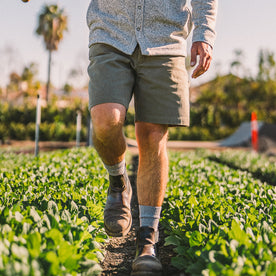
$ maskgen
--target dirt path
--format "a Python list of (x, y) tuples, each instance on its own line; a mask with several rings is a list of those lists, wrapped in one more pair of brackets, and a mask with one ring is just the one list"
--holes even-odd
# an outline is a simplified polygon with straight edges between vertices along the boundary
[[(102, 276), (110, 276), (114, 275), (125, 276), (129, 276), (131, 271), (131, 267), (132, 261), (135, 255), (135, 233), (139, 226), (139, 218), (138, 205), (136, 193), (136, 176), (138, 164), (138, 155), (134, 154), (132, 160), (132, 170), (129, 175), (133, 190), (132, 206), (133, 224), (132, 229), (126, 237), (116, 238), (111, 238), (109, 242), (105, 247), (106, 252), (104, 261), (101, 264), (103, 269)], [(164, 247), (164, 240), (165, 236), (161, 228), (160, 231), (160, 242), (159, 251), (160, 259), (163, 265), (164, 276), (166, 275), (171, 276), (181, 276), (181, 274), (174, 268), (170, 265), (170, 260), (174, 253), (171, 248)]]

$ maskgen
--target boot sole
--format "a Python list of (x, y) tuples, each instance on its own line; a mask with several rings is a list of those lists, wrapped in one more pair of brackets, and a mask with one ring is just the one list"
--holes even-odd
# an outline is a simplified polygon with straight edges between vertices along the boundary
[(152, 272), (146, 271), (143, 271), (139, 272), (131, 272), (131, 276), (163, 276), (163, 273), (161, 272)]

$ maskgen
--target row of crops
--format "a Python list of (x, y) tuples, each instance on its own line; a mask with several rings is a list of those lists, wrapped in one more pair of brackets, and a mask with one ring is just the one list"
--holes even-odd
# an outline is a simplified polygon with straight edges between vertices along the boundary
[[(244, 170), (233, 169), (225, 164), (229, 155), (231, 164), (238, 164), (242, 158), (248, 158), (248, 153), (234, 152), (230, 155), (223, 153), (216, 153), (216, 162), (212, 161), (213, 153), (209, 155), (205, 152), (201, 153), (203, 157), (199, 157), (200, 153), (194, 152), (187, 154), (177, 154), (172, 157), (169, 187), (164, 208), (162, 224), (169, 234), (165, 243), (176, 246), (177, 256), (171, 260), (175, 266), (193, 275), (276, 275), (276, 207), (275, 203), (276, 197), (276, 186), (269, 185), (254, 177), (249, 171), (255, 169), (257, 165), (261, 168), (268, 162), (265, 157), (260, 158), (258, 164), (251, 165), (251, 161), (244, 165)], [(275, 175), (276, 167), (273, 171), (267, 170), (267, 175)], [(256, 154), (251, 154), (253, 164), (257, 158)], [(218, 162), (221, 158), (222, 163)]]
[(207, 157), (212, 160), (220, 162), (232, 167), (232, 168), (244, 170), (252, 173), (254, 177), (259, 179), (272, 185), (276, 185), (276, 169), (275, 171), (276, 159), (274, 155), (269, 157), (262, 155), (257, 155), (255, 151), (247, 152), (242, 152), (238, 150), (227, 150), (222, 152), (212, 153), (208, 153)]
[[(174, 266), (189, 275), (276, 275), (276, 236), (275, 232), (276, 222), (276, 190), (273, 184), (275, 173), (275, 159), (239, 151), (220, 152), (216, 153), (204, 151), (192, 151), (183, 153), (170, 153), (170, 176), (167, 193), (163, 207), (161, 225), (167, 234), (165, 245), (174, 245), (176, 255), (171, 261)], [(101, 273), (100, 263), (104, 255), (103, 244), (108, 240), (103, 227), (103, 211), (108, 183), (106, 173), (93, 147), (43, 153), (37, 158), (28, 155), (0, 154), (0, 275), (97, 275)], [(264, 176), (270, 181), (264, 182)]]
[(0, 275), (76, 275), (84, 273), (80, 275), (98, 275), (100, 271), (99, 261), (103, 258), (102, 244), (106, 241), (107, 237), (103, 229), (103, 206), (105, 198), (105, 190), (107, 186), (106, 173), (94, 151), (90, 149), (75, 149), (67, 151), (43, 154), (37, 159), (31, 156), (17, 155), (2, 155), (2, 161), (0, 167)]

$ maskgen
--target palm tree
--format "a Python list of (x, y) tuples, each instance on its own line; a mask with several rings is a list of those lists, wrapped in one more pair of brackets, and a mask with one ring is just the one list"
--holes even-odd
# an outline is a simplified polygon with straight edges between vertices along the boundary
[(46, 101), (48, 102), (50, 83), (51, 67), (52, 51), (57, 51), (59, 43), (63, 38), (63, 34), (67, 29), (67, 17), (64, 13), (63, 9), (61, 9), (56, 5), (45, 5), (42, 10), (38, 18), (38, 26), (36, 30), (36, 34), (43, 36), (45, 46), (49, 53), (48, 64), (48, 77), (46, 89)]

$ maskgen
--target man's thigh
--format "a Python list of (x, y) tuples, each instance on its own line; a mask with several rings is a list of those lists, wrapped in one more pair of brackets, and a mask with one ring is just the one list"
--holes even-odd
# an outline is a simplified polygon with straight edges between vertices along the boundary
[(160, 124), (185, 126), (189, 126), (189, 83), (187, 71), (185, 67), (185, 57), (180, 56), (141, 56), (136, 70), (137, 72), (137, 79), (134, 93), (135, 103), (136, 121), (155, 123)]
[(89, 85), (89, 110), (94, 106), (105, 103), (118, 103), (122, 105), (127, 109), (132, 96), (134, 81), (134, 75), (130, 65), (130, 61), (129, 57), (113, 47), (105, 44), (95, 44), (90, 47), (89, 55), (90, 61), (88, 68), (88, 73), (90, 78)]

